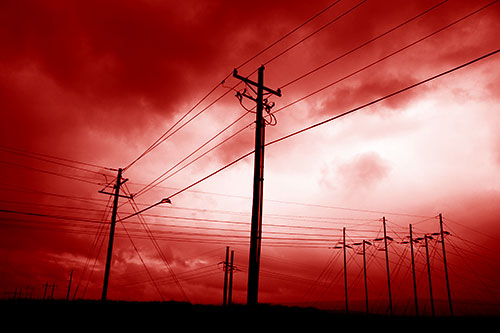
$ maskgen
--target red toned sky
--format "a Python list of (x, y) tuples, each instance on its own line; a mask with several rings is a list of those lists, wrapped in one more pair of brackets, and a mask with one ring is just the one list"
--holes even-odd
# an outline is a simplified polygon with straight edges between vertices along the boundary
[[(255, 81), (257, 68), (264, 63), (265, 86), (282, 91), (282, 97), (270, 96), (276, 121), (266, 127), (267, 143), (498, 50), (500, 6), (496, 1), (433, 0), (417, 1), (255, 1), (251, 3), (228, 1), (4, 1), (0, 2), (0, 208), (0, 291), (3, 297), (43, 297), (45, 284), (55, 284), (54, 298), (65, 298), (71, 270), (73, 274), (71, 298), (100, 299), (112, 200), (98, 190), (111, 192), (118, 168), (125, 168), (122, 194), (134, 194), (133, 203), (120, 197), (118, 220), (171, 196), (172, 205), (162, 204), (117, 223), (108, 298), (123, 300), (172, 300), (217, 304), (222, 301), (223, 267), (226, 245), (235, 251), (233, 302), (246, 303), (253, 168), (253, 157), (248, 157), (184, 191), (187, 187), (253, 149), (255, 126), (251, 99), (237, 100), (235, 91), (243, 92), (244, 85), (232, 76), (233, 69)], [(500, 252), (494, 247), (500, 239), (500, 131), (500, 58), (498, 53), (385, 100), (266, 147), (265, 157), (264, 216), (259, 301), (266, 303), (310, 305), (341, 310), (344, 306), (343, 250), (337, 248), (345, 226), (349, 309), (365, 311), (361, 241), (371, 242), (366, 251), (368, 290), (371, 312), (388, 313), (388, 288), (383, 238), (382, 217), (387, 221), (389, 267), (394, 313), (414, 314), (410, 250), (407, 240), (411, 223), (415, 239), (440, 232), (438, 214), (443, 216), (451, 293), (455, 313), (498, 312), (500, 295), (498, 288)], [(448, 310), (441, 237), (433, 234), (428, 244), (436, 310), (444, 315)], [(415, 244), (415, 263), (420, 312), (430, 313), (426, 255), (422, 240)], [(160, 137), (160, 144), (147, 150)]]

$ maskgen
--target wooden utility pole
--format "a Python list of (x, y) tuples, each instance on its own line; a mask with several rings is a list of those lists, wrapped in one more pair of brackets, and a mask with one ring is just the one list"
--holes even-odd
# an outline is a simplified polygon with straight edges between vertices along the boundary
[(347, 282), (347, 278), (346, 259), (346, 239), (345, 232), (346, 234), (346, 229), (344, 226), (343, 231), (343, 247), (344, 275), (344, 279), (345, 299), (345, 308), (346, 314), (348, 311), (348, 299)]
[(110, 195), (114, 195), (114, 198), (112, 214), (110, 231), (105, 269), (105, 272), (101, 300), (106, 302), (111, 263), (115, 229), (117, 212), (118, 202), (119, 197), (123, 197), (130, 198), (119, 194), (120, 186), (124, 184), (128, 179), (122, 180), (122, 170), (121, 167), (118, 171), (116, 185), (114, 186), (115, 192), (113, 193), (104, 192), (104, 189), (98, 192)]
[(229, 245), (228, 247), (227, 245), (226, 250), (225, 260), (223, 264), (224, 272), (224, 277), (223, 296), (223, 306), (226, 306), (227, 304), (228, 288), (228, 279), (229, 259)]
[(69, 299), (71, 287), (73, 274), (73, 270), (71, 270), (68, 286), (67, 294), (66, 298), (67, 302)]
[(371, 243), (365, 240), (364, 239), (362, 244), (363, 252), (363, 261), (364, 281), (365, 294), (366, 308), (366, 312), (368, 315), (369, 311), (368, 290), (367, 283), (367, 279), (366, 260), (366, 244), (371, 245)]
[(446, 256), (445, 246), (444, 235), (449, 233), (444, 231), (443, 228), (443, 223), (442, 214), (439, 214), (440, 226), (440, 233), (442, 246), (445, 275), (447, 289), (450, 314), (452, 316), (454, 315), (453, 311), (451, 295), (447, 265)]
[(410, 223), (409, 227), (410, 235), (410, 244), (411, 256), (412, 268), (413, 282), (414, 294), (415, 310), (416, 316), (419, 316), (418, 304), (417, 291), (416, 276), (415, 269), (414, 254), (413, 243), (412, 226)]
[(244, 96), (253, 100), (256, 102), (256, 121), (255, 144), (254, 172), (252, 209), (249, 262), (247, 300), (247, 305), (252, 306), (258, 304), (258, 291), (262, 227), (263, 191), (264, 161), (265, 131), (265, 120), (263, 116), (264, 107), (269, 108), (270, 106), (264, 104), (264, 91), (277, 96), (281, 96), (280, 90), (276, 91), (264, 86), (264, 65), (258, 69), (258, 83), (237, 74), (237, 69), (234, 70), (233, 76), (251, 86), (257, 87), (257, 97), (255, 98), (245, 94)]
[(48, 282), (47, 281), (44, 285), (44, 287), (43, 300), (47, 299), (46, 298), (47, 290), (48, 286)]
[(231, 250), (230, 265), (229, 285), (228, 290), (228, 297), (227, 304), (230, 305), (232, 304), (232, 294), (233, 280), (234, 262), (234, 250)]
[(384, 241), (385, 247), (386, 265), (387, 275), (388, 287), (389, 307), (389, 312), (392, 317), (393, 312), (392, 305), (392, 297), (391, 293), (390, 276), (389, 262), (388, 251), (387, 239), (386, 226), (386, 221), (385, 217), (383, 217), (383, 221)]
[(426, 255), (427, 264), (428, 278), (429, 288), (431, 307), (431, 312), (433, 317), (435, 316), (435, 312), (433, 296), (432, 287), (431, 274), (430, 263), (428, 247), (428, 239), (431, 239), (431, 236), (425, 235), (424, 236)]

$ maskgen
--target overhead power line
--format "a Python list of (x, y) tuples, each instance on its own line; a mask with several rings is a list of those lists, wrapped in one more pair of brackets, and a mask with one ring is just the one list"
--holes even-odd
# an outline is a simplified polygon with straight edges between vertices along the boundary
[[(499, 1), (496, 0), (470, 13), (426, 35), (395, 51), (390, 53), (379, 59), (349, 74), (314, 91), (286, 105), (275, 110), (272, 114), (279, 112), (285, 109), (319, 93), (341, 82), (383, 61), (388, 59), (401, 52), (413, 46), (418, 44), (427, 39), (433, 36), (474, 15), (487, 8), (497, 2)], [(315, 71), (314, 70), (307, 73), (296, 79), (291, 81), (284, 85), (288, 85), (306, 76)], [(325, 66), (323, 65), (316, 68), (319, 69)]]
[(368, 45), (398, 29), (421, 17), (430, 12), (434, 10), (447, 2), (449, 0), (445, 0), (433, 6), (405, 21), (397, 25), (377, 36), (365, 42), (335, 58), (325, 63), (294, 79), (280, 86), (280, 90), (298, 81), (303, 79), (308, 76), (341, 59)]
[(237, 65), (236, 69), (239, 69), (265, 52), (274, 46), (294, 33), (307, 24), (323, 14), (324, 13), (340, 2), (340, 0), (336, 0), (325, 8), (308, 19), (295, 28), (290, 31), (281, 37), (277, 40), (266, 47), (253, 56), (248, 59), (238, 66)]
[[(367, 103), (335, 116), (322, 121), (269, 142), (264, 145), (269, 146), (307, 131), (343, 117), (355, 112), (373, 105), (412, 89), (424, 84), (468, 66), (492, 56), (500, 52), (500, 48), (496, 50), (488, 53), (465, 63), (433, 76), (391, 93)], [(159, 205), (167, 200), (172, 198), (186, 191), (208, 179), (235, 164), (254, 153), (254, 151), (250, 151), (206, 176), (182, 189), (174, 193), (168, 197), (133, 214), (131, 214), (120, 220), (121, 221), (125, 220)]]
[[(184, 119), (198, 107), (211, 95), (215, 92), (220, 85), (221, 82), (225, 82), (234, 73), (230, 72), (225, 77), (186, 112), (170, 127), (142, 153), (125, 167), (123, 170), (127, 170), (141, 159), (152, 151), (183, 127), (200, 115), (229, 93), (229, 90), (225, 92), (197, 114), (191, 118), (185, 123), (174, 130), (174, 128), (180, 124)], [(283, 36), (259, 52), (242, 63), (237, 68), (239, 68), (247, 64), (285, 39), (327, 11), (341, 0), (337, 0), (316, 14), (311, 17), (301, 24), (287, 33)], [(326, 27), (324, 26), (307, 37), (298, 42), (294, 47)], [(284, 52), (268, 61), (269, 62), (275, 59), (283, 54)], [(232, 89), (242, 83), (239, 81)], [(334, 22), (329, 22), (327, 26), (331, 24)]]

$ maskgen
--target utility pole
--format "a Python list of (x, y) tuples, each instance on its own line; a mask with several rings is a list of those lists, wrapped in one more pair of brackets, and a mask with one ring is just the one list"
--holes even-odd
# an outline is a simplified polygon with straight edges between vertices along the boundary
[(230, 265), (229, 287), (228, 288), (228, 297), (227, 304), (230, 305), (232, 304), (232, 294), (233, 280), (234, 262), (234, 250), (231, 250)]
[(101, 300), (106, 302), (110, 270), (112, 257), (112, 253), (114, 238), (115, 229), (117, 212), (118, 202), (119, 197), (123, 197), (130, 198), (119, 194), (120, 186), (124, 184), (128, 179), (124, 179), (122, 182), (122, 172), (123, 170), (119, 167), (116, 184), (114, 187), (115, 191), (114, 193), (104, 192), (104, 189), (98, 192), (110, 195), (114, 195), (114, 198), (112, 214), (110, 231), (105, 269), (105, 272)]
[(367, 280), (366, 261), (366, 244), (371, 245), (371, 243), (365, 240), (364, 239), (362, 244), (363, 248), (363, 261), (364, 281), (365, 294), (366, 306), (366, 312), (368, 315), (369, 311), (368, 293)]
[(348, 298), (347, 283), (347, 279), (346, 260), (346, 237), (345, 235), (346, 229), (344, 226), (343, 231), (343, 249), (344, 269), (344, 275), (345, 303), (345, 311), (347, 314), (348, 310)]
[(435, 312), (433, 296), (432, 288), (431, 273), (429, 256), (428, 245), (428, 239), (431, 239), (431, 236), (425, 235), (424, 234), (425, 246), (426, 253), (427, 265), (428, 276), (429, 288), (432, 316), (434, 317), (435, 316)]
[(247, 305), (252, 306), (257, 305), (258, 301), (258, 290), (262, 226), (263, 187), (264, 165), (265, 127), (265, 120), (263, 116), (264, 107), (269, 110), (271, 105), (265, 105), (263, 97), (265, 92), (278, 96), (282, 96), (280, 90), (276, 91), (264, 86), (264, 65), (258, 69), (258, 83), (237, 74), (237, 69), (234, 70), (233, 75), (236, 78), (243, 81), (246, 85), (257, 87), (257, 97), (255, 98), (245, 94), (244, 96), (253, 100), (256, 102), (256, 121), (255, 144), (254, 174), (252, 211), (249, 258), (248, 284), (247, 297)]
[(54, 296), (55, 286), (56, 288), (56, 284), (55, 282), (51, 285), (52, 291), (51, 289), (51, 294), (50, 299), (53, 300)]
[(224, 272), (224, 277), (223, 296), (223, 306), (225, 306), (227, 305), (228, 285), (228, 278), (229, 258), (229, 245), (228, 247), (227, 245), (226, 250), (225, 260), (223, 264)]
[(389, 262), (388, 251), (387, 239), (386, 226), (386, 220), (384, 216), (383, 218), (383, 222), (384, 240), (385, 246), (386, 266), (387, 273), (388, 287), (389, 307), (389, 312), (392, 317), (393, 312), (392, 305), (392, 297), (391, 293), (390, 276)]
[(417, 288), (416, 281), (415, 264), (414, 260), (413, 239), (412, 230), (412, 226), (410, 223), (409, 227), (410, 233), (410, 244), (411, 256), (412, 268), (413, 282), (414, 292), (415, 310), (417, 318), (419, 316), (418, 307)]
[(71, 287), (73, 274), (73, 270), (72, 268), (70, 275), (68, 286), (67, 294), (66, 298), (67, 302), (69, 299)]
[(46, 295), (48, 286), (48, 282), (47, 281), (44, 285), (44, 289), (43, 300), (47, 299), (46, 298)]
[(443, 258), (445, 273), (446, 283), (447, 289), (450, 314), (452, 316), (454, 315), (453, 311), (451, 295), (447, 265), (445, 247), (444, 234), (449, 234), (448, 232), (444, 232), (443, 227), (443, 222), (442, 215), (440, 212), (439, 216), (440, 224), (440, 231), (442, 247), (443, 254)]

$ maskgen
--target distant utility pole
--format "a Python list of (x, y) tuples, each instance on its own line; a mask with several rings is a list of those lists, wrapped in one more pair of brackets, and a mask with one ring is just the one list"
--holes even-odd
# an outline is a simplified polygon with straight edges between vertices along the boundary
[(432, 286), (431, 274), (430, 263), (428, 247), (428, 239), (432, 239), (432, 237), (426, 234), (427, 235), (424, 235), (425, 244), (426, 256), (427, 266), (428, 276), (429, 290), (431, 306), (431, 311), (433, 318), (435, 315), (434, 301), (433, 297)]
[(66, 298), (67, 302), (69, 299), (71, 287), (73, 274), (73, 270), (72, 268), (70, 275), (68, 286), (67, 294)]
[(443, 228), (443, 223), (442, 214), (439, 214), (440, 226), (440, 232), (442, 247), (443, 254), (443, 258), (445, 273), (446, 283), (447, 289), (450, 314), (452, 316), (454, 315), (453, 311), (451, 295), (449, 280), (447, 265), (446, 256), (445, 246), (444, 235), (449, 233), (444, 231)]
[(228, 297), (227, 304), (230, 305), (232, 304), (232, 294), (233, 280), (234, 262), (234, 250), (231, 250), (230, 265), (229, 287), (228, 288)]
[(43, 300), (47, 299), (46, 298), (46, 295), (48, 286), (48, 282), (47, 282), (43, 285), (44, 287)]
[(347, 314), (348, 310), (348, 298), (347, 281), (346, 252), (346, 229), (344, 226), (343, 231), (343, 251), (344, 275), (344, 279), (345, 299), (345, 311)]
[(364, 239), (362, 243), (363, 253), (363, 261), (364, 281), (365, 295), (366, 311), (367, 315), (369, 312), (368, 290), (367, 283), (367, 279), (366, 260), (366, 244), (371, 245), (371, 243), (365, 240)]
[(245, 94), (244, 96), (251, 99), (256, 102), (256, 121), (255, 144), (254, 176), (252, 212), (251, 226), (249, 264), (248, 279), (247, 305), (252, 306), (258, 304), (258, 290), (262, 226), (263, 179), (264, 173), (265, 120), (263, 116), (264, 107), (269, 110), (271, 105), (265, 105), (264, 100), (264, 91), (277, 96), (281, 96), (280, 90), (273, 90), (264, 86), (264, 65), (258, 69), (258, 82), (255, 82), (245, 77), (239, 76), (236, 69), (232, 72), (234, 77), (242, 81), (246, 84), (257, 88), (257, 97), (255, 98)]
[(229, 254), (229, 245), (228, 247), (227, 245), (226, 250), (225, 260), (223, 264), (224, 272), (224, 277), (223, 296), (223, 306), (226, 306), (227, 304), (228, 286), (228, 282)]
[(410, 235), (410, 246), (411, 254), (412, 270), (413, 280), (414, 294), (415, 308), (415, 312), (417, 317), (419, 316), (418, 305), (417, 291), (416, 278), (415, 267), (414, 256), (413, 243), (414, 243), (412, 231), (412, 226), (410, 223), (409, 227)]
[(392, 305), (392, 298), (390, 280), (390, 276), (389, 261), (388, 252), (387, 239), (388, 239), (386, 231), (386, 221), (385, 217), (383, 217), (383, 221), (384, 241), (385, 246), (386, 266), (387, 273), (388, 287), (389, 307), (389, 312), (392, 317), (393, 312)]
[(230, 247), (228, 245), (226, 248), (226, 255), (224, 263), (223, 261), (224, 275), (223, 300), (223, 306), (230, 305), (232, 302), (232, 292), (233, 280), (234, 262), (233, 264), (234, 258), (234, 250), (231, 250), (230, 262), (229, 259), (229, 251)]
[(131, 197), (121, 195), (119, 194), (120, 186), (124, 184), (128, 179), (122, 180), (122, 171), (121, 167), (118, 171), (116, 185), (114, 186), (115, 192), (113, 193), (105, 192), (104, 190), (98, 191), (101, 193), (110, 195), (114, 195), (114, 200), (112, 214), (110, 231), (105, 269), (105, 272), (101, 300), (106, 302), (111, 262), (114, 237), (116, 221), (118, 202), (118, 197), (124, 197), (129, 198)]

